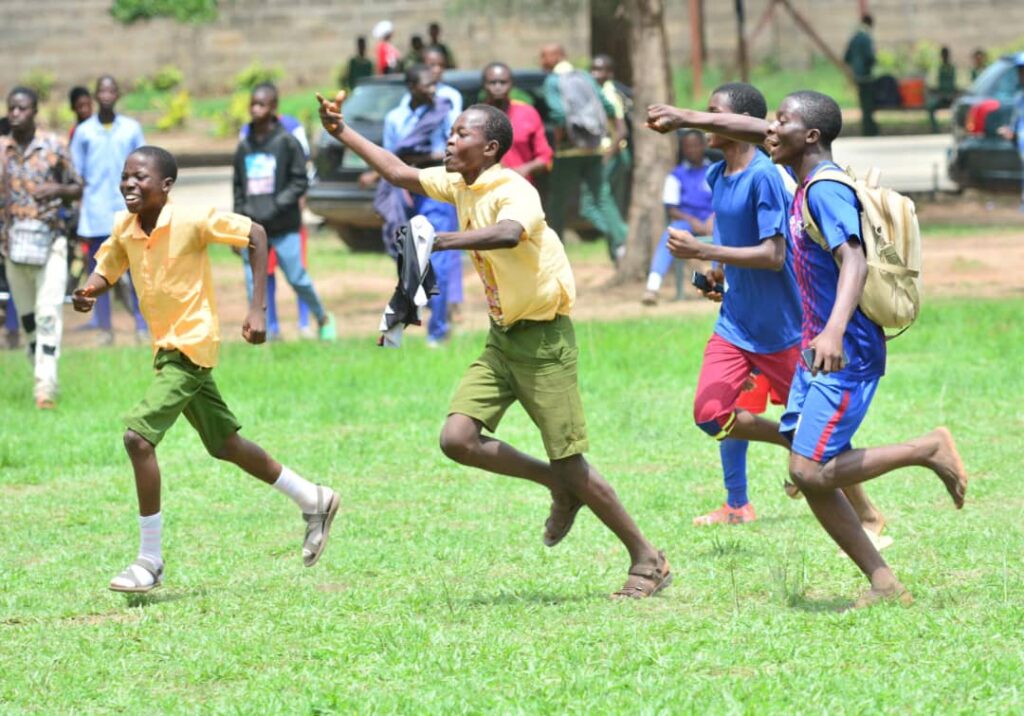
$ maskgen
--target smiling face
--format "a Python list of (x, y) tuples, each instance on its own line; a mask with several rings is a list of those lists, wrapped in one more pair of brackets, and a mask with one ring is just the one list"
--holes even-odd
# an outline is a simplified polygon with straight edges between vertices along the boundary
[(134, 153), (127, 158), (121, 177), (120, 190), (128, 211), (134, 214), (158, 212), (164, 207), (174, 179), (162, 177), (155, 159), (144, 154)]
[(486, 168), (496, 163), (499, 143), (495, 140), (488, 140), (485, 132), (486, 116), (478, 110), (465, 110), (458, 118), (454, 124), (446, 146), (444, 165), (447, 171), (465, 175), (476, 176)]
[(820, 135), (819, 130), (807, 127), (800, 113), (800, 104), (796, 98), (786, 97), (776, 113), (776, 118), (768, 127), (765, 144), (774, 163), (794, 167), (800, 162), (808, 146), (817, 142)]
[(492, 66), (485, 71), (483, 79), (483, 83), (486, 96), (486, 101), (490, 103), (502, 104), (507, 101), (512, 87), (512, 80), (510, 71), (506, 68), (502, 66)]

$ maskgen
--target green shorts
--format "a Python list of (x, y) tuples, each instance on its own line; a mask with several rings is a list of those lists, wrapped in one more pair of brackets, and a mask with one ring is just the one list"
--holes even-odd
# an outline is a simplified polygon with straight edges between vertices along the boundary
[(216, 455), (226, 439), (239, 430), (241, 426), (224, 401), (214, 382), (211, 369), (198, 366), (177, 350), (159, 349), (153, 361), (157, 372), (144, 397), (124, 418), (126, 426), (156, 446), (182, 413), (198, 433), (209, 454)]
[(521, 321), (506, 331), (492, 325), (483, 353), (469, 368), (459, 385), (448, 412), (462, 414), (480, 421), (489, 431), (494, 432), (508, 407), (517, 399), (541, 433), (547, 456), (553, 461), (585, 452), (588, 448), (585, 420), (577, 380), (577, 349), (572, 320), (567, 316), (559, 316), (549, 322)]

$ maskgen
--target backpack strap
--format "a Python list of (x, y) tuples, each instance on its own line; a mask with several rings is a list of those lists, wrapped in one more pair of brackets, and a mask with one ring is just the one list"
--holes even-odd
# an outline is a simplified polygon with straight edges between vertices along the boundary
[(849, 187), (856, 193), (856, 184), (851, 176), (837, 167), (825, 167), (817, 172), (813, 178), (804, 186), (804, 200), (802, 204), (803, 224), (805, 230), (810, 238), (827, 252), (832, 253), (827, 241), (814, 219), (811, 212), (808, 198), (809, 188), (820, 181), (833, 181)]

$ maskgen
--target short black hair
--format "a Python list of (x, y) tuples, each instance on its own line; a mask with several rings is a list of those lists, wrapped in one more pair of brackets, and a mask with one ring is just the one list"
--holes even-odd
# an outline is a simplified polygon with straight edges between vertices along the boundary
[(842, 112), (836, 101), (827, 95), (813, 90), (803, 90), (789, 94), (786, 98), (795, 100), (799, 105), (799, 114), (808, 129), (818, 129), (821, 135), (819, 142), (824, 149), (830, 149), (833, 141), (839, 136), (842, 130)]
[(259, 91), (265, 91), (271, 94), (275, 102), (279, 98), (277, 86), (272, 82), (268, 81), (262, 81), (255, 85), (252, 90), (250, 96), (254, 95)]
[(861, 18), (861, 22), (869, 27), (873, 27), (874, 22), (872, 14), (864, 14)]
[(144, 145), (133, 151), (132, 154), (138, 154), (153, 160), (162, 178), (169, 178), (176, 182), (178, 172), (178, 168), (177, 163), (173, 155), (163, 148), (151, 145)]
[(493, 69), (503, 69), (507, 71), (511, 74), (511, 70), (509, 66), (505, 63), (500, 61), (492, 61), (485, 66), (481, 74), (481, 78), (484, 78), (489, 71)]
[(418, 63), (408, 68), (405, 73), (405, 84), (410, 87), (419, 83), (425, 75), (431, 80), (433, 79), (433, 74), (429, 67), (422, 63)]
[(723, 94), (727, 97), (733, 112), (737, 114), (744, 114), (763, 119), (767, 117), (767, 103), (762, 93), (751, 84), (739, 82), (722, 84), (713, 91), (712, 95)]
[(511, 123), (507, 115), (499, 109), (493, 106), (485, 104), (475, 104), (468, 107), (466, 111), (477, 111), (486, 115), (484, 126), (484, 136), (487, 141), (496, 141), (498, 145), (498, 151), (495, 161), (499, 162), (511, 147), (513, 139), (513, 131)]
[(440, 31), (441, 27), (439, 23), (435, 21), (436, 22), (431, 22), (428, 26), (428, 32), (434, 30)]
[(696, 137), (700, 139), (702, 143), (706, 142), (707, 137), (704, 131), (698, 129), (689, 128), (685, 129), (679, 130), (678, 134), (680, 143), (691, 137)]
[(69, 103), (72, 109), (78, 100), (83, 97), (87, 97), (91, 96), (90, 92), (85, 86), (73, 86), (69, 92)]
[(7, 96), (8, 105), (15, 96), (20, 95), (25, 96), (31, 100), (33, 110), (38, 110), (38, 95), (36, 91), (26, 86), (18, 85), (11, 89)]

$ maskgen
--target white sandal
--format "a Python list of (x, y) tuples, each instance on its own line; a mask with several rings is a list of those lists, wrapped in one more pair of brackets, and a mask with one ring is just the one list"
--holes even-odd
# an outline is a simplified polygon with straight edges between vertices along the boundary
[[(158, 565), (150, 559), (144, 556), (139, 556), (136, 560), (113, 579), (108, 586), (111, 591), (127, 593), (146, 593), (160, 586), (163, 580), (163, 565)], [(138, 567), (151, 575), (154, 579), (149, 585), (140, 581), (133, 567)], [(119, 581), (127, 582), (127, 585), (118, 584)]]

